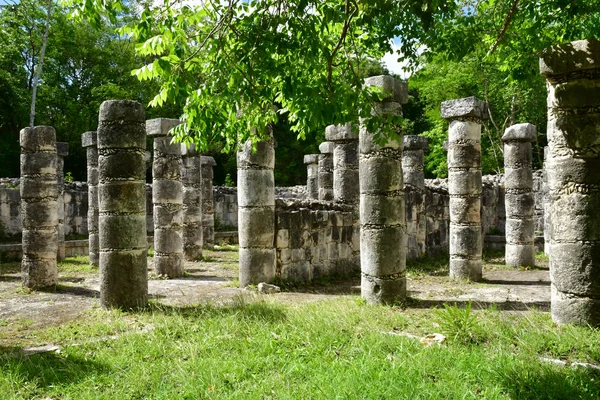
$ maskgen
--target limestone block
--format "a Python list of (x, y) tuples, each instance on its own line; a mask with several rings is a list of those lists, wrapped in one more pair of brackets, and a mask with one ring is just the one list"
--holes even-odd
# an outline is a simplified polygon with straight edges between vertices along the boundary
[(389, 75), (372, 76), (365, 79), (365, 86), (370, 86), (382, 88), (386, 101), (388, 99), (405, 105), (408, 101), (408, 86), (407, 82), (401, 81)]
[(370, 157), (361, 159), (359, 171), (359, 175), (360, 189), (362, 193), (378, 193), (398, 191), (402, 189), (403, 185), (402, 166), (401, 162), (399, 158), (385, 157)]
[(323, 154), (332, 154), (334, 150), (335, 144), (334, 142), (322, 142), (319, 146), (319, 151)]
[(275, 276), (275, 268), (272, 267), (276, 264), (276, 256), (274, 248), (246, 248), (240, 247), (239, 254), (240, 252), (240, 287), (244, 287), (258, 280), (262, 282), (267, 282), (272, 281)]
[(244, 182), (244, 185), (238, 185), (238, 207), (257, 206), (275, 206), (274, 177), (272, 170), (238, 170), (238, 182)]
[(405, 151), (418, 150), (424, 151), (429, 151), (429, 140), (426, 136), (410, 135), (405, 135), (403, 138), (403, 148)]
[(179, 119), (159, 118), (155, 119), (148, 120), (144, 123), (146, 123), (146, 132), (148, 136), (167, 136), (171, 130), (176, 126), (182, 123)]
[(484, 120), (488, 118), (488, 107), (487, 103), (472, 96), (467, 98), (451, 100), (442, 102), (441, 109), (441, 117), (448, 120), (463, 119), (468, 119), (472, 118), (478, 120)]
[(563, 44), (555, 45), (545, 50), (540, 59), (540, 73), (548, 78), (557, 75), (562, 75), (578, 71), (600, 68), (600, 42), (596, 39), (586, 39)]
[(238, 214), (239, 223), (238, 227), (240, 247), (262, 247), (267, 248), (273, 245), (275, 229), (274, 218), (274, 212), (273, 207), (257, 207), (249, 208), (239, 207)]
[(535, 125), (528, 123), (521, 123), (519, 124), (513, 125), (506, 129), (502, 137), (502, 141), (513, 141), (532, 142), (537, 140), (537, 128)]
[(349, 141), (358, 140), (358, 135), (357, 130), (353, 128), (351, 124), (345, 124), (343, 125), (331, 125), (327, 126), (325, 132), (326, 140), (334, 142), (339, 141), (344, 141), (351, 140)]

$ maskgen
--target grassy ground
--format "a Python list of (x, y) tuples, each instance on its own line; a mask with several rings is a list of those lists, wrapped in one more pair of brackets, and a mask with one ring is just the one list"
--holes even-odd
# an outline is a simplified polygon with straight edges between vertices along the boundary
[[(61, 326), (42, 329), (31, 334), (39, 344), (53, 343), (62, 346), (61, 351), (24, 356), (18, 342), (12, 341), (11, 347), (0, 347), (0, 398), (5, 399), (198, 399), (206, 398), (251, 399), (257, 398), (317, 399), (460, 399), (478, 398), (497, 399), (600, 399), (600, 372), (591, 369), (563, 367), (541, 361), (540, 357), (595, 363), (600, 361), (600, 330), (581, 327), (553, 325), (548, 314), (536, 311), (509, 313), (491, 309), (476, 311), (467, 308), (417, 309), (365, 305), (357, 295), (332, 296), (330, 300), (295, 303), (278, 301), (276, 296), (259, 296), (249, 292), (224, 305), (206, 305), (190, 307), (169, 307), (154, 303), (145, 311), (136, 313), (92, 309), (83, 318)], [(441, 346), (426, 347), (406, 333), (420, 337), (432, 333), (443, 333), (448, 338)], [(428, 267), (424, 260), (421, 267), (411, 267), (413, 276), (443, 270), (443, 260)], [(85, 270), (86, 266), (70, 260), (60, 271)], [(227, 263), (232, 265), (229, 254), (224, 254)], [(214, 252), (210, 257), (217, 258), (221, 252)]]

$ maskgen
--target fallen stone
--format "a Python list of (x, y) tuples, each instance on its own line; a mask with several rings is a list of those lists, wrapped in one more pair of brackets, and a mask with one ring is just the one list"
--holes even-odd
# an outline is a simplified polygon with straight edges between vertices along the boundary
[(258, 284), (258, 291), (259, 293), (268, 294), (278, 293), (282, 290), (278, 286), (270, 284), (263, 282), (262, 282)]

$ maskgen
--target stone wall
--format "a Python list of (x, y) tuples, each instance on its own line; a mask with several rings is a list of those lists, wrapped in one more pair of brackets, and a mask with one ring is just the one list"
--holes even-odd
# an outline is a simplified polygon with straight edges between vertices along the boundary
[(282, 280), (301, 281), (306, 281), (329, 275), (341, 275), (360, 270), (359, 241), (360, 237), (358, 215), (354, 207), (328, 202), (321, 202), (313, 200), (276, 199), (276, 232), (275, 243), (277, 255), (276, 276)]
[[(449, 199), (446, 179), (425, 180), (425, 188), (423, 192), (413, 187), (405, 187), (408, 245), (407, 252), (409, 259), (425, 253), (432, 256), (448, 253), (449, 209)], [(505, 226), (503, 175), (493, 176), (483, 176), (482, 207), (481, 223), (484, 235), (504, 235)], [(87, 184), (83, 182), (66, 183), (64, 196), (65, 210), (65, 235), (87, 235)], [(19, 179), (0, 179), (0, 218), (6, 236), (18, 238), (21, 233)], [(237, 227), (237, 187), (213, 187), (215, 215), (219, 229)], [(295, 204), (313, 205), (316, 211), (322, 213), (323, 204), (334, 204), (327, 202), (305, 202), (306, 196), (305, 187), (276, 187), (276, 198)], [(535, 228), (536, 236), (543, 235), (543, 199), (545, 194), (541, 171), (535, 171), (533, 175), (535, 204)], [(149, 235), (153, 235), (152, 204), (152, 187), (147, 183), (147, 230)], [(417, 215), (417, 204), (424, 196), (425, 215)], [(417, 225), (423, 222), (426, 226), (424, 237), (418, 235)], [(327, 211), (335, 216), (335, 208)]]

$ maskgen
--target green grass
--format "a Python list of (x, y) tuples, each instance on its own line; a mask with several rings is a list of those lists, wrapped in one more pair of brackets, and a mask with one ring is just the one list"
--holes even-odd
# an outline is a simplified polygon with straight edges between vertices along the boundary
[[(152, 304), (146, 312), (130, 313), (93, 309), (85, 318), (60, 327), (46, 329), (35, 334), (40, 344), (53, 343), (65, 346), (60, 353), (48, 353), (25, 357), (14, 357), (15, 348), (4, 348), (5, 354), (0, 356), (0, 390), (3, 399), (55, 398), (86, 399), (200, 399), (204, 398), (247, 399), (277, 398), (300, 399), (389, 399), (487, 398), (492, 399), (596, 399), (600, 397), (600, 373), (586, 369), (563, 368), (541, 362), (539, 356), (597, 363), (600, 359), (600, 331), (572, 326), (554, 326), (547, 314), (533, 311), (521, 316), (503, 314), (494, 310), (409, 310), (380, 306), (368, 306), (351, 295), (326, 301), (287, 304), (248, 295), (223, 306), (209, 305), (180, 308)], [(418, 340), (384, 333), (408, 332), (419, 336), (440, 331), (449, 337), (445, 345), (425, 347)], [(468, 328), (477, 332), (467, 340), (455, 334)], [(462, 323), (450, 322), (457, 317)]]

